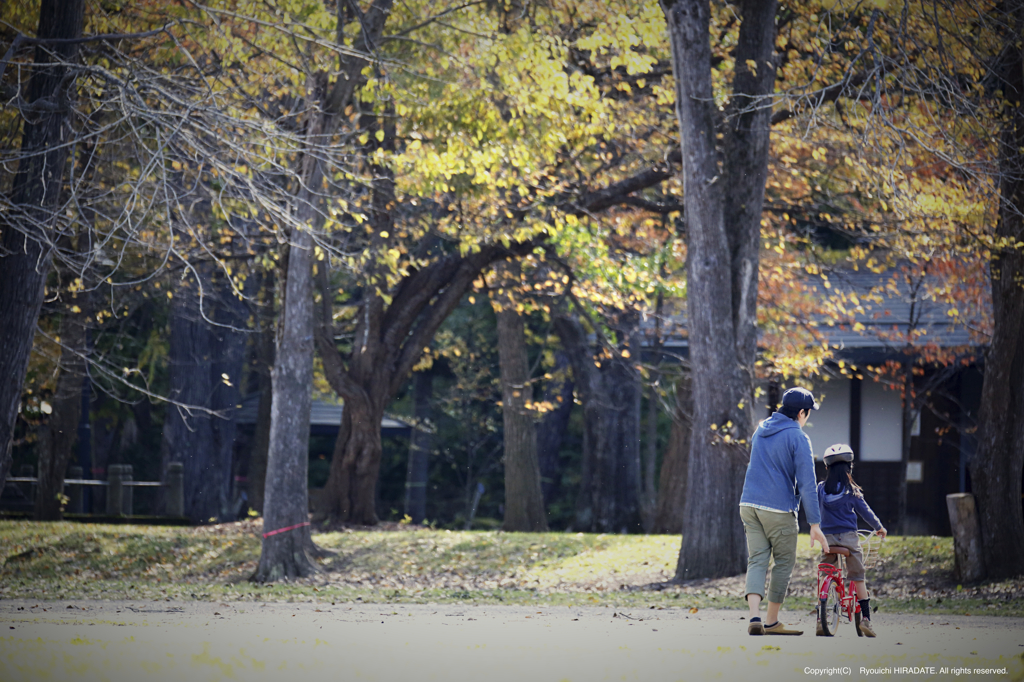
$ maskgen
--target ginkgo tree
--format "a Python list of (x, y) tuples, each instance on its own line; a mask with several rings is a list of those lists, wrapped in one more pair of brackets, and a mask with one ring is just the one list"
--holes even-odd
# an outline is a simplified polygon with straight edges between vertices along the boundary
[[(572, 19), (586, 27), (583, 16), (572, 17), (569, 7), (554, 6), (538, 10), (529, 22), (511, 19), (508, 12), (474, 9), (448, 15), (444, 23), (416, 25), (416, 42), (445, 56), (434, 61), (410, 51), (404, 41), (385, 38), (392, 63), (423, 65), (421, 74), (380, 65), (379, 75), (368, 79), (361, 97), (374, 111), (360, 134), (372, 174), (366, 201), (372, 206), (366, 228), (337, 227), (339, 243), (348, 243), (361, 233), (368, 247), (346, 257), (325, 257), (339, 274), (331, 283), (323, 276), (322, 305), (333, 299), (346, 311), (337, 316), (326, 304), (321, 320), (334, 320), (317, 338), (329, 380), (352, 409), (339, 437), (327, 486), (328, 513), (334, 517), (369, 522), (375, 520), (373, 488), (380, 456), (379, 433), (371, 425), (398, 391), (436, 329), (487, 266), (500, 259), (531, 255), (544, 261), (581, 244), (600, 257), (602, 240), (595, 238), (585, 214), (606, 209), (639, 190), (666, 180), (671, 174), (666, 165), (634, 146), (614, 150), (623, 120), (644, 123), (644, 114), (631, 102), (619, 102), (571, 60), (589, 65), (564, 36)], [(560, 266), (545, 265), (541, 287), (562, 287), (571, 279)], [(639, 57), (624, 70), (637, 80), (655, 59)], [(597, 4), (586, 9), (603, 19), (611, 10)], [(467, 44), (459, 32), (485, 37)], [(404, 38), (402, 25), (392, 23), (389, 30)], [(627, 105), (634, 118), (616, 117)]]
[[(1015, 429), (1022, 398), (1019, 388), (1020, 312), (1024, 296), (1020, 284), (1021, 245), (1022, 111), (1024, 72), (1020, 40), (1024, 11), (1021, 2), (973, 4), (936, 2), (923, 6), (900, 2), (860, 14), (864, 24), (875, 27), (877, 39), (864, 45), (875, 65), (870, 89), (850, 89), (844, 120), (859, 130), (863, 146), (873, 158), (886, 160), (870, 183), (888, 204), (891, 230), (882, 219), (874, 231), (884, 233), (886, 250), (941, 277), (927, 295), (947, 304), (951, 318), (970, 326), (972, 318), (982, 321), (980, 332), (988, 337), (985, 287), (969, 284), (987, 274), (991, 291), (991, 330), (984, 356), (984, 375), (975, 453), (969, 463), (973, 491), (977, 499), (986, 567), (994, 578), (1020, 573), (1020, 544), (1024, 537), (1024, 519), (1020, 512), (1021, 481), (1024, 470), (1024, 453)], [(948, 361), (925, 349), (924, 357), (940, 362)], [(962, 277), (960, 268), (965, 262), (974, 276)], [(905, 401), (915, 389), (904, 379)]]

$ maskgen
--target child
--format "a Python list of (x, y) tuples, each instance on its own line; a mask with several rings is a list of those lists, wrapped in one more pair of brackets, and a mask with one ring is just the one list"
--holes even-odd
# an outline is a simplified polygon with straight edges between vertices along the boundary
[[(848, 579), (853, 580), (862, 615), (860, 630), (865, 637), (876, 637), (870, 621), (870, 605), (865, 583), (865, 569), (857, 529), (857, 518), (859, 514), (883, 539), (888, 533), (864, 499), (861, 488), (852, 479), (852, 463), (855, 455), (849, 445), (837, 444), (828, 448), (823, 457), (827, 473), (826, 480), (818, 484), (817, 491), (821, 517), (821, 529), (829, 546), (836, 545), (848, 548), (851, 554), (846, 560)], [(819, 621), (816, 635), (825, 635)]]

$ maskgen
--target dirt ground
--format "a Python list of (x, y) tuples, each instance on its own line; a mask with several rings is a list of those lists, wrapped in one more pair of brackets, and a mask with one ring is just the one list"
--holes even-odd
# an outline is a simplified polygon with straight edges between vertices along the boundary
[(744, 614), (736, 611), (697, 611), (670, 608), (621, 611), (611, 607), (561, 607), (296, 603), (224, 603), (145, 601), (38, 602), (0, 600), (0, 680), (186, 680), (403, 680), (489, 680), (522, 682), (616, 680), (779, 680), (812, 679), (850, 680), (949, 679), (1024, 679), (1024, 619), (974, 616), (881, 615), (875, 619), (878, 639), (858, 638), (851, 624), (842, 624), (835, 638), (814, 637), (814, 615), (784, 611), (784, 621), (806, 629), (802, 637), (750, 637), (746, 633)]

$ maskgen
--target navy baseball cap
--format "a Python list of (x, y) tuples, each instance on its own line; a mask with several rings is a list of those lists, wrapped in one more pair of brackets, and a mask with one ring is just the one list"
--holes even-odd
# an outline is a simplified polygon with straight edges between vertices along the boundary
[(819, 410), (819, 404), (815, 401), (812, 393), (805, 388), (795, 387), (788, 390), (783, 394), (782, 402), (783, 407), (789, 407), (800, 410)]

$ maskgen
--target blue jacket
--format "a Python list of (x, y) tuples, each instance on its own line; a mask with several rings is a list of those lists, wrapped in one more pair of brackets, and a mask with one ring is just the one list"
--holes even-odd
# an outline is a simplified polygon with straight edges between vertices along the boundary
[(817, 494), (822, 517), (821, 526), (822, 532), (828, 534), (840, 534), (846, 532), (855, 532), (857, 528), (857, 514), (868, 524), (876, 531), (882, 528), (882, 524), (862, 496), (857, 495), (846, 485), (840, 493), (834, 494), (825, 493), (823, 481), (817, 485)]
[(747, 468), (740, 504), (783, 512), (797, 512), (801, 500), (806, 501), (805, 512), (809, 524), (819, 524), (821, 519), (815, 488), (816, 481), (810, 439), (802, 430), (798, 422), (777, 412), (761, 423), (752, 438), (750, 461)]

